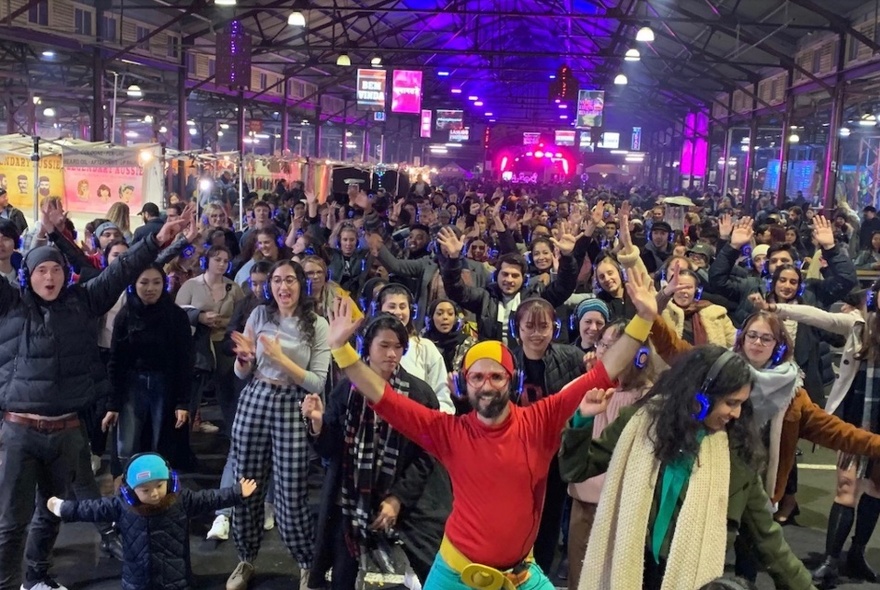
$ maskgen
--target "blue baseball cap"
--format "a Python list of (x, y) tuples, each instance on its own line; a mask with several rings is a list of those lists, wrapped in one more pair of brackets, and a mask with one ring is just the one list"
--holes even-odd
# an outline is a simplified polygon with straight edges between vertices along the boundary
[(170, 471), (167, 463), (164, 458), (159, 455), (154, 453), (137, 456), (129, 465), (126, 471), (125, 478), (126, 483), (130, 488), (134, 488), (139, 485), (158, 480), (168, 480), (170, 477)]

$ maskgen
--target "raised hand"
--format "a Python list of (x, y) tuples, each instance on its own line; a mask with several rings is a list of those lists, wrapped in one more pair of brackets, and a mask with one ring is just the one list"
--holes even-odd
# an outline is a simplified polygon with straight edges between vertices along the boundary
[(337, 297), (332, 306), (331, 315), (329, 324), (328, 341), (331, 350), (343, 347), (351, 338), (356, 332), (363, 322), (363, 318), (359, 318), (356, 322), (353, 318), (353, 304), (348, 297)]
[(179, 233), (180, 233), (187, 224), (194, 223), (195, 207), (194, 203), (188, 203), (181, 215), (178, 219), (171, 221), (166, 221), (155, 237), (156, 242), (161, 246), (168, 243)]
[(598, 226), (603, 221), (604, 215), (604, 209), (605, 203), (603, 200), (599, 200), (596, 205), (593, 209), (591, 213), (591, 217), (594, 225)]
[(604, 389), (597, 388), (589, 390), (582, 399), (578, 407), (578, 413), (584, 418), (593, 417), (606, 411), (609, 402), (614, 392), (614, 388)]
[(835, 243), (834, 235), (832, 225), (823, 215), (817, 215), (813, 221), (813, 237), (818, 244), (823, 249), (828, 249), (833, 247)]
[(253, 334), (248, 331), (247, 335), (236, 331), (231, 334), (234, 345), (233, 351), (236, 355), (240, 363), (245, 364), (249, 364), (253, 362), (255, 357), (256, 351), (255, 340)]
[(769, 311), (769, 305), (764, 298), (760, 293), (753, 293), (748, 296), (748, 299), (753, 308), (758, 311)]
[(583, 234), (573, 235), (572, 233), (572, 228), (566, 222), (560, 222), (560, 232), (558, 238), (552, 237), (549, 239), (558, 249), (559, 247), (560, 254), (567, 256), (571, 254), (578, 240)]
[(455, 259), (459, 258), (464, 245), (462, 241), (451, 228), (445, 227), (440, 230), (437, 236), (436, 240), (444, 250), (444, 254), (451, 259)]
[(635, 269), (631, 269), (627, 274), (627, 279), (625, 287), (630, 300), (636, 308), (638, 316), (646, 320), (653, 322), (658, 314), (658, 309), (656, 300), (650, 278), (643, 273)]
[(725, 214), (719, 217), (719, 235), (721, 239), (728, 239), (732, 232), (734, 226), (732, 218), (730, 214)]
[(752, 225), (752, 219), (749, 217), (744, 217), (736, 222), (730, 235), (730, 243), (733, 248), (740, 249), (752, 239), (754, 233)]

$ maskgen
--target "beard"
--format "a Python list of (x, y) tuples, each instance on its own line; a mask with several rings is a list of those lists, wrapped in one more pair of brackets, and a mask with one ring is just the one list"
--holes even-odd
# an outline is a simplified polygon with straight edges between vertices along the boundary
[[(493, 419), (499, 417), (509, 402), (509, 393), (505, 392), (501, 393), (493, 392), (481, 392), (474, 396), (469, 398), (471, 406), (481, 417), (488, 419)], [(484, 397), (482, 396), (493, 396), (488, 405), (482, 407), (481, 403)]]

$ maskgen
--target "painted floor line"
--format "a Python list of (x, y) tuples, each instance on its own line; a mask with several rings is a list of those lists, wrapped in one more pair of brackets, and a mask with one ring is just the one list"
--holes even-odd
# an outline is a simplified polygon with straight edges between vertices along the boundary
[(821, 470), (830, 471), (836, 469), (836, 464), (803, 464), (799, 463), (798, 466), (799, 469)]

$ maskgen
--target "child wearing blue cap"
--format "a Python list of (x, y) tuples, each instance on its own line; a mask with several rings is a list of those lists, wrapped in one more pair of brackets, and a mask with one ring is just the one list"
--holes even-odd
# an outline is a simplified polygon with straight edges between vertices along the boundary
[(191, 491), (180, 487), (177, 474), (171, 470), (163, 457), (155, 453), (145, 453), (131, 457), (118, 495), (95, 500), (69, 501), (53, 497), (46, 502), (49, 510), (66, 521), (115, 521), (122, 539), (124, 558), (121, 587), (125, 590), (144, 590), (157, 588), (181, 590), (191, 587), (191, 570), (189, 546), (189, 519), (194, 516), (237, 504), (256, 490), (255, 480), (241, 479), (237, 485), (217, 490)]

